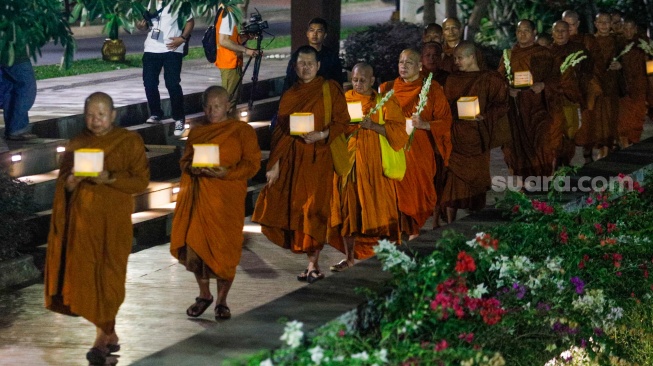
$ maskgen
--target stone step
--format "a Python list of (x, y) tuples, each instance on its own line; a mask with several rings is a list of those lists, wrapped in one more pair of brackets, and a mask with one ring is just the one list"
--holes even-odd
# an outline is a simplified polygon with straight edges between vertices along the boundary
[(18, 177), (30, 175), (36, 175), (46, 173), (58, 168), (60, 156), (68, 140), (62, 139), (38, 138), (30, 141), (20, 142), (8, 141), (9, 151), (0, 154), (0, 169), (6, 168), (9, 173), (12, 177)]

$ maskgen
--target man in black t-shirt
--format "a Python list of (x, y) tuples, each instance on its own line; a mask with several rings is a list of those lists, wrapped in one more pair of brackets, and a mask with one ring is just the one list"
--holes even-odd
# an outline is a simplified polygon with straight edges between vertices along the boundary
[[(328, 28), (327, 23), (323, 18), (313, 18), (309, 23), (307, 33), (308, 44), (317, 50), (320, 61), (320, 68), (317, 75), (329, 79), (337, 81), (341, 85), (346, 81), (342, 71), (342, 67), (339, 56), (337, 52), (323, 45), (323, 43), (327, 35)], [(284, 91), (291, 87), (297, 79), (297, 75), (294, 69), (296, 62), (297, 55), (294, 53), (288, 65), (284, 85)]]

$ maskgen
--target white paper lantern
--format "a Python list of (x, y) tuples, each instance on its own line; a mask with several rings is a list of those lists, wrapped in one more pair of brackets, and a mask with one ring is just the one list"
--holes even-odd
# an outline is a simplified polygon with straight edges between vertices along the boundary
[(102, 149), (79, 149), (74, 151), (74, 175), (78, 176), (97, 177), (103, 171), (104, 153)]
[(412, 118), (406, 118), (406, 131), (408, 135), (410, 135), (414, 129), (413, 122), (412, 123)]
[(647, 75), (653, 75), (653, 60), (650, 60), (646, 62), (646, 65)]
[(513, 83), (514, 87), (529, 87), (533, 85), (533, 83), (532, 74), (528, 71), (519, 71), (514, 73), (514, 81)]
[(358, 101), (356, 102), (348, 102), (347, 104), (351, 122), (353, 123), (357, 122), (361, 122), (363, 119), (362, 102)]
[(216, 167), (220, 166), (220, 160), (219, 145), (215, 144), (193, 144), (194, 151), (192, 165), (194, 167)]
[(462, 96), (457, 101), (457, 105), (458, 115), (459, 119), (474, 120), (476, 116), (480, 115), (480, 107), (478, 97), (474, 96)]
[(294, 113), (290, 115), (290, 135), (302, 135), (315, 130), (314, 123), (314, 117), (313, 113)]

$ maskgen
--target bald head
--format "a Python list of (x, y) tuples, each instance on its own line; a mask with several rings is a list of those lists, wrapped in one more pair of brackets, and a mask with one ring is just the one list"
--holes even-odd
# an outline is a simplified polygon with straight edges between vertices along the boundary
[(563, 12), (561, 17), (563, 21), (565, 18), (574, 19), (572, 20), (578, 21), (579, 19), (579, 15), (576, 11), (572, 10), (567, 10)]
[(422, 66), (420, 53), (413, 49), (406, 49), (401, 52), (398, 64), (398, 68), (399, 74), (402, 79), (407, 82), (411, 82), (415, 80), (419, 77), (420, 70)]
[(365, 62), (360, 62), (356, 64), (355, 64), (353, 68), (352, 69), (352, 73), (354, 72), (363, 73), (371, 77), (374, 75), (372, 66)]
[(421, 51), (421, 59), (422, 65), (424, 70), (428, 72), (435, 72), (439, 67), (442, 57), (443, 50), (441, 44), (436, 42), (429, 42), (424, 44), (423, 45)]
[(229, 94), (227, 90), (223, 87), (221, 86), (214, 85), (209, 87), (203, 92), (203, 93), (201, 97), (202, 107), (206, 106), (208, 100), (212, 97), (224, 98), (228, 100), (229, 98)]
[(535, 31), (536, 29), (535, 23), (529, 19), (523, 19), (519, 21), (518, 26), (518, 27), (520, 26), (529, 27), (527, 28), (531, 31)]
[(408, 49), (403, 50), (400, 55), (400, 59), (404, 56), (411, 58), (412, 60), (419, 61), (421, 56), (419, 52), (416, 50), (412, 48), (408, 48)]
[(572, 10), (568, 10), (562, 13), (562, 20), (566, 22), (569, 26), (569, 32), (570, 36), (573, 36), (578, 34), (578, 33), (580, 22), (579, 14), (576, 11)]
[(442, 43), (443, 37), (443, 30), (441, 26), (435, 23), (430, 23), (425, 27), (424, 32), (422, 39), (423, 43), (431, 42), (435, 42)]
[(476, 47), (473, 42), (469, 41), (462, 41), (455, 47), (455, 52), (463, 56), (467, 56), (474, 55), (475, 57), (476, 51)]
[(455, 47), (461, 39), (461, 30), (462, 26), (461, 22), (456, 18), (450, 17), (444, 19), (442, 24), (443, 30), (443, 34), (445, 42), (447, 43), (449, 47)]
[(89, 105), (93, 103), (102, 103), (106, 104), (112, 111), (114, 108), (114, 104), (112, 98), (107, 94), (103, 92), (95, 92), (90, 95), (90, 96), (86, 98), (84, 106), (84, 108), (85, 114), (88, 109)]
[(373, 91), (372, 86), (375, 81), (373, 74), (373, 68), (368, 64), (364, 62), (360, 62), (355, 65), (352, 70), (352, 82), (353, 88), (357, 93), (365, 95), (371, 95)]
[(560, 20), (555, 22), (552, 27), (552, 35), (554, 43), (561, 46), (567, 44), (569, 40), (570, 34), (570, 27), (568, 23), (564, 21)]

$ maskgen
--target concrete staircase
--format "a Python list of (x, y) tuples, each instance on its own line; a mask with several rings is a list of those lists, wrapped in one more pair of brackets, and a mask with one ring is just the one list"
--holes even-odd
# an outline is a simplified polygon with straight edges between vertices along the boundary
[[(119, 125), (138, 133), (144, 140), (151, 173), (151, 182), (145, 191), (134, 195), (135, 207), (132, 217), (134, 236), (134, 252), (153, 246), (168, 242), (181, 172), (178, 164), (184, 149), (187, 133), (180, 138), (173, 135), (174, 121), (169, 119), (160, 124), (142, 124), (148, 115), (146, 102), (117, 108)], [(68, 140), (81, 132), (84, 128), (83, 114), (50, 119), (33, 123), (33, 131), (41, 138), (26, 142), (8, 142), (10, 151), (0, 154), (0, 167), (8, 167), (10, 175), (30, 185), (34, 193), (34, 213), (26, 226), (34, 233), (31, 242), (21, 250), (26, 253), (46, 244), (50, 221), (51, 211), (60, 159)], [(247, 99), (238, 105), (238, 114), (255, 129), (262, 152), (261, 171), (249, 181), (245, 215), (251, 215), (259, 192), (265, 184), (265, 168), (269, 154), (270, 136), (270, 119), (276, 112), (283, 80), (279, 78), (260, 81), (256, 89), (254, 106), (251, 111), (247, 111)], [(201, 93), (185, 95), (185, 106), (187, 113), (186, 124), (203, 119), (200, 97)], [(250, 96), (250, 84), (244, 84), (242, 96)], [(164, 110), (169, 107), (169, 100), (163, 100)]]

